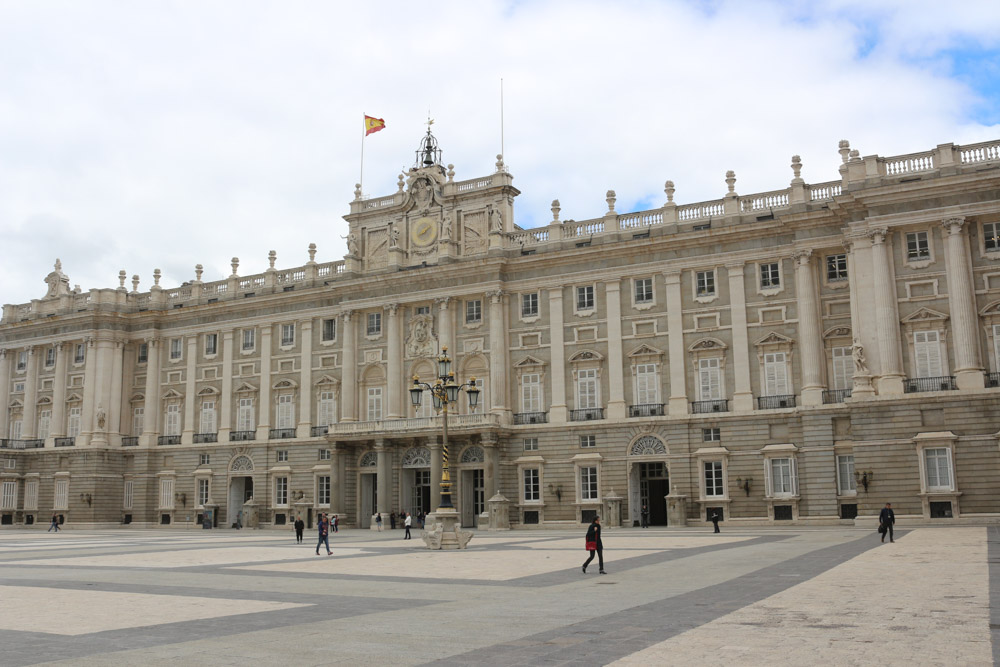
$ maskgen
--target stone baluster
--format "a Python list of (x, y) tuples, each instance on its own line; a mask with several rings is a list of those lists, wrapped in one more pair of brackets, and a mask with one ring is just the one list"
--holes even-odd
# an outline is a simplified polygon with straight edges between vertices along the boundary
[(903, 394), (903, 379), (898, 310), (895, 284), (892, 278), (891, 251), (887, 230), (883, 228), (870, 230), (869, 235), (872, 240), (872, 251), (874, 282), (874, 297), (880, 366), (880, 375), (878, 381), (878, 390), (880, 394)]
[(388, 398), (388, 419), (398, 419), (406, 416), (404, 411), (403, 392), (410, 385), (403, 376), (402, 317), (398, 304), (392, 303), (385, 307), (388, 323), (387, 331), (388, 365), (388, 378), (387, 382)]
[(738, 412), (753, 411), (753, 395), (750, 378), (750, 367), (749, 344), (747, 326), (744, 263), (726, 264), (728, 274), (730, 298), (730, 312), (732, 325), (734, 380), (733, 409)]
[(811, 251), (803, 250), (794, 254), (796, 270), (796, 284), (798, 315), (799, 342), (801, 353), (801, 369), (802, 385), (801, 390), (802, 404), (807, 406), (822, 405), (822, 394), (825, 387), (823, 380), (823, 350), (815, 278), (815, 268), (813, 264)]
[[(549, 302), (551, 373), (551, 404), (549, 408), (549, 419), (551, 423), (567, 423), (568, 415), (566, 400), (565, 373), (564, 308), (562, 287), (553, 287), (548, 290)], [(544, 408), (544, 395), (541, 399)], [(517, 401), (522, 400), (519, 395)]]
[(624, 391), (622, 335), (621, 288), (621, 280), (613, 280), (605, 283), (605, 289), (607, 316), (608, 344), (608, 371), (609, 397), (607, 418), (614, 420), (626, 419), (627, 413)]
[(975, 302), (975, 294), (971, 276), (971, 266), (967, 235), (965, 231), (966, 222), (963, 217), (952, 217), (944, 220), (942, 224), (945, 234), (948, 297), (952, 328), (956, 383), (959, 389), (982, 389), (985, 385), (978, 333), (978, 318)]
[(671, 416), (682, 416), (688, 414), (688, 407), (689, 403), (686, 392), (687, 362), (687, 356), (685, 352), (683, 330), (681, 279), (680, 272), (675, 271), (665, 274), (668, 339), (668, 355), (670, 379), (670, 389), (668, 411)]
[(346, 310), (343, 315), (342, 382), (343, 413), (342, 422), (357, 422), (357, 400), (358, 402), (356, 333), (357, 323), (354, 311)]

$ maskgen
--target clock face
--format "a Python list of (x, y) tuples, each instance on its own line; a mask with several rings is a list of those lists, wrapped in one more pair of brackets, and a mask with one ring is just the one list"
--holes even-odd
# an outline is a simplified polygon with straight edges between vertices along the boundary
[(411, 226), (410, 238), (413, 245), (420, 247), (425, 247), (435, 242), (437, 235), (438, 225), (434, 219), (427, 217), (423, 217), (416, 220)]

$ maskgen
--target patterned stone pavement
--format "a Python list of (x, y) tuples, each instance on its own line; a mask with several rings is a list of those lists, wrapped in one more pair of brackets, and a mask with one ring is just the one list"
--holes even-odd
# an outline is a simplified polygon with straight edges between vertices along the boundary
[(257, 531), (136, 530), (43, 532), (3, 530), (0, 541), (0, 665), (102, 665), (355, 664), (534, 665), (677, 664), (732, 665), (993, 664), (1000, 600), (993, 582), (1000, 530), (977, 527), (925, 527), (898, 531), (896, 544), (880, 544), (876, 534), (851, 528), (734, 529), (716, 536), (702, 529), (605, 530), (607, 576), (579, 571), (584, 557), (582, 531), (479, 532), (466, 552), (427, 552), (418, 538), (403, 542), (401, 531), (343, 531), (331, 537), (335, 556), (314, 556), (314, 534), (301, 546), (287, 532)]

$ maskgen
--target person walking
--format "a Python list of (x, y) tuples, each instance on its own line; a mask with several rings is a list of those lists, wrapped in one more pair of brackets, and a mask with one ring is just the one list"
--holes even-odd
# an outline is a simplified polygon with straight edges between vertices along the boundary
[(647, 505), (643, 504), (641, 508), (641, 528), (648, 528), (648, 523), (649, 511)]
[(587, 567), (592, 561), (596, 553), (599, 559), (599, 574), (605, 574), (603, 558), (603, 546), (601, 538), (600, 516), (595, 516), (592, 521), (586, 534), (585, 541), (586, 550), (590, 553), (589, 557), (582, 566), (583, 573), (586, 573)]
[(720, 516), (718, 511), (714, 511), (711, 518), (711, 522), (713, 523), (714, 529), (714, 533), (720, 533), (719, 524)]
[(294, 528), (296, 536), (296, 543), (299, 544), (303, 542), (303, 536), (305, 524), (300, 515), (296, 519), (294, 523)]
[(320, 555), (319, 548), (325, 544), (327, 551), (327, 555), (332, 555), (329, 543), (329, 535), (330, 521), (326, 514), (322, 514), (318, 523), (318, 530), (319, 540), (316, 549), (316, 555)]
[(408, 540), (411, 539), (411, 529), (412, 515), (404, 513), (404, 521), (405, 533), (404, 540)]
[(396, 515), (393, 511), (390, 515), (390, 527), (393, 531), (396, 527)]
[(332, 526), (334, 534), (339, 532), (339, 515), (333, 515), (332, 522)]
[(53, 513), (51, 520), (50, 526), (47, 532), (50, 532), (54, 530), (58, 533), (60, 529), (58, 523), (58, 515)]
[(893, 533), (893, 528), (895, 520), (895, 516), (890, 503), (886, 503), (885, 507), (880, 511), (879, 520), (880, 524), (879, 531), (881, 534), (881, 542), (884, 542), (886, 533), (888, 533), (891, 543), (894, 542)]
[(380, 533), (382, 530), (382, 522), (383, 524), (382, 518), (380, 513), (377, 513), (376, 518), (376, 523), (377, 529)]

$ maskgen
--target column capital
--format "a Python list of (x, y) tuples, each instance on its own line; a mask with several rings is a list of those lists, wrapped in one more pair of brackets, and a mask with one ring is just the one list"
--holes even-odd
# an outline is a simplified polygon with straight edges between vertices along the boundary
[(438, 306), (439, 310), (448, 310), (450, 301), (453, 298), (449, 297), (442, 297), (435, 299), (434, 303)]
[(746, 264), (746, 262), (742, 260), (737, 260), (724, 263), (725, 268), (732, 274), (734, 271), (739, 272), (742, 276), (742, 272)]
[(605, 281), (605, 289), (608, 291), (616, 291), (620, 292), (621, 286), (620, 279), (615, 279), (611, 280)]
[(26, 350), (29, 356), (29, 357), (34, 356), (37, 346), (32, 344), (30, 344), (25, 346), (25, 350)]
[(681, 270), (677, 269), (673, 269), (664, 272), (663, 276), (667, 285), (680, 284), (681, 280)]
[(7, 349), (5, 348), (0, 348), (0, 360), (5, 360), (7, 355)]
[(497, 288), (499, 289), (491, 290), (486, 292), (486, 296), (491, 300), (491, 303), (496, 304), (500, 303), (505, 295), (504, 290)]
[(866, 236), (871, 240), (873, 244), (879, 245), (884, 243), (888, 233), (888, 229), (885, 227), (877, 227), (869, 229), (866, 233)]
[(396, 317), (399, 306), (399, 303), (390, 303), (383, 306), (384, 310), (392, 317)]
[(548, 288), (548, 292), (550, 300), (555, 299), (563, 299), (563, 288), (560, 286), (556, 286)]
[(941, 223), (943, 229), (950, 234), (961, 234), (966, 223), (966, 218), (963, 216), (949, 216), (951, 217), (944, 218)]
[(350, 322), (355, 314), (355, 311), (351, 309), (346, 310), (342, 311), (342, 316), (346, 322)]
[(813, 255), (812, 249), (797, 249), (792, 254), (792, 258), (801, 266), (805, 266), (809, 264)]

